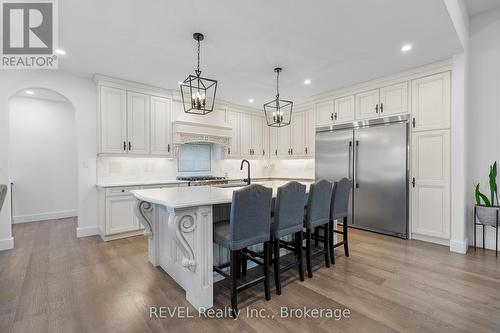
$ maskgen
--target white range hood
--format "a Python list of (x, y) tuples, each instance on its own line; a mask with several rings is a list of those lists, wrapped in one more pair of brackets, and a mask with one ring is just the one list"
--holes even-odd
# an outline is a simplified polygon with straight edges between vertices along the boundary
[(179, 120), (173, 122), (174, 144), (177, 147), (183, 144), (190, 143), (205, 143), (222, 145), (228, 147), (231, 145), (232, 133), (232, 128), (225, 124), (221, 125), (217, 125), (209, 123), (196, 122), (190, 121)]

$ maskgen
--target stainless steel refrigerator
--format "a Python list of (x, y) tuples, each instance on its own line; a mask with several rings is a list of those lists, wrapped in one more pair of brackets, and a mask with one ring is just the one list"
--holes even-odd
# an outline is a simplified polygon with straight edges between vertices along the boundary
[(330, 181), (335, 181), (345, 177), (351, 179), (353, 185), (348, 222), (350, 226), (404, 238), (408, 238), (408, 180), (409, 174), (408, 141), (409, 125), (407, 116), (396, 116), (385, 118), (317, 128), (316, 135), (315, 174), (316, 179), (326, 179)]

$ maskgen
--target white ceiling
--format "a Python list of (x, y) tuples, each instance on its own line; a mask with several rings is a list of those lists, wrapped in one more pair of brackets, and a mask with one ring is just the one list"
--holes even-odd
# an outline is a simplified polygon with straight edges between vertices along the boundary
[[(461, 46), (442, 0), (325, 0), (321, 1), (275, 0), (188, 0), (176, 1), (90, 0), (65, 0), (59, 2), (61, 46), (68, 54), (60, 62), (61, 69), (85, 75), (100, 73), (168, 88), (178, 88), (178, 83), (195, 70), (195, 42), (192, 38), (192, 32), (203, 32), (206, 37), (202, 44), (201, 75), (219, 80), (218, 97), (236, 103), (260, 108), (262, 104), (272, 99), (275, 94), (275, 74), (272, 69), (279, 64), (284, 70), (281, 76), (281, 96), (299, 103), (315, 94), (375, 78), (446, 58), (461, 51)], [(405, 43), (411, 43), (415, 46), (409, 54), (402, 54), (399, 49)], [(313, 81), (309, 87), (302, 83), (307, 77)], [(255, 98), (253, 105), (248, 102), (249, 98)]]
[(465, 1), (469, 16), (472, 16), (480, 14), (486, 11), (487, 11), (500, 7), (500, 0), (467, 0)]

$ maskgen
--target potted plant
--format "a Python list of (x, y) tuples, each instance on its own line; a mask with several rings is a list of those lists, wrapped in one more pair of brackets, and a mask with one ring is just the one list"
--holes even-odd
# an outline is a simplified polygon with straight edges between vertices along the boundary
[(476, 207), (475, 205), (476, 216), (480, 223), (489, 225), (496, 226), (497, 222), (497, 214), (500, 214), (499, 210), (500, 210), (498, 199), (496, 177), (497, 179), (497, 161), (494, 164), (490, 166), (489, 179), (490, 197), (488, 198), (485, 194), (481, 193), (480, 188), (480, 183), (476, 184), (475, 191)]

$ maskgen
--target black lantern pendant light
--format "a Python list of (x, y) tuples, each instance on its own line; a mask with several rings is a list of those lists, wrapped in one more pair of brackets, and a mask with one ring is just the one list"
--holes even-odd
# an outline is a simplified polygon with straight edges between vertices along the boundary
[(181, 93), (185, 112), (194, 114), (203, 115), (207, 114), (213, 111), (217, 86), (217, 81), (201, 77), (200, 64), (200, 42), (204, 39), (204, 35), (200, 33), (194, 33), (193, 37), (197, 42), (197, 68), (195, 71), (195, 75), (190, 75), (180, 84)]
[(293, 103), (292, 101), (284, 100), (280, 99), (279, 90), (279, 75), (282, 70), (283, 69), (278, 67), (273, 70), (277, 73), (277, 82), (276, 80), (277, 91), (276, 98), (268, 103), (264, 104), (264, 108), (267, 124), (268, 126), (273, 127), (281, 127), (285, 126), (290, 125), (292, 116)]

